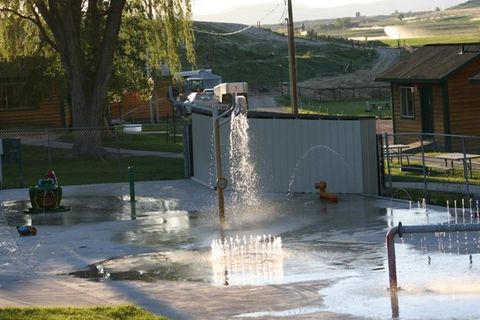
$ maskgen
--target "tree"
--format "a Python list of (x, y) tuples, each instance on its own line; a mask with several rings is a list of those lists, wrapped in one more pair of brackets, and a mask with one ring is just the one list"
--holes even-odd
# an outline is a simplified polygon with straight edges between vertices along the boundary
[[(60, 61), (68, 86), (68, 90), (72, 108), (73, 124), (74, 128), (89, 127), (96, 127), (102, 124), (108, 89), (123, 19), (130, 21), (137, 19), (144, 19), (143, 32), (144, 45), (136, 55), (144, 54), (149, 46), (149, 54), (145, 56), (151, 66), (158, 66), (161, 61), (168, 65), (172, 71), (180, 70), (181, 65), (178, 51), (182, 44), (186, 48), (188, 59), (194, 61), (190, 0), (55, 0), (0, 0), (0, 27), (4, 37), (0, 41), (0, 53), (5, 59), (28, 54), (39, 54), (46, 52), (45, 45), (49, 46)], [(88, 134), (75, 134), (73, 150), (75, 154), (101, 154), (103, 150), (99, 132)]]

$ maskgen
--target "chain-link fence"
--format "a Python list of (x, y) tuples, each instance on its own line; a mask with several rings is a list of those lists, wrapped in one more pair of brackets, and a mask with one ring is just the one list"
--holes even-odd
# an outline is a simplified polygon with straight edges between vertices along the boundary
[(49, 169), (54, 169), (61, 185), (68, 185), (119, 182), (128, 181), (128, 167), (133, 166), (135, 170), (135, 178), (140, 181), (153, 180), (181, 179), (188, 175), (188, 168), (184, 164), (184, 142), (189, 140), (185, 133), (188, 126), (187, 122), (176, 119), (156, 124), (126, 124), (109, 128), (53, 129), (30, 129), (0, 130), (1, 147), (0, 180), (0, 188), (19, 188), (34, 185), (45, 173)]
[(401, 194), (408, 195), (410, 199), (417, 201), (412, 194), (420, 195), (426, 199), (438, 198), (446, 199), (450, 196), (452, 207), (455, 199), (473, 202), (472, 206), (477, 206), (476, 197), (480, 197), (480, 137), (471, 136), (429, 134), (422, 133), (416, 134), (407, 134), (386, 134), (377, 137), (381, 141), (382, 149), (382, 158), (379, 164), (380, 171), (383, 172), (383, 188), (382, 193), (391, 196), (396, 196)]
[[(341, 87), (329, 88), (320, 88), (298, 87), (298, 97), (323, 102), (359, 100), (378, 100), (391, 101), (391, 91), (389, 86), (369, 86), (367, 87), (353, 87), (345, 88)], [(290, 94), (290, 87), (288, 82), (282, 82), (280, 85), (281, 96), (285, 96)]]

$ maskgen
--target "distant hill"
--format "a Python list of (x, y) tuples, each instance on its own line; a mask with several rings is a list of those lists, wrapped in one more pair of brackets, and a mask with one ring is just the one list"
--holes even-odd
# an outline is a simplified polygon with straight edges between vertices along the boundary
[[(195, 45), (197, 60), (197, 68), (204, 69), (213, 69), (214, 73), (222, 76), (223, 80), (228, 82), (241, 81), (252, 83), (276, 83), (288, 80), (288, 45), (286, 37), (266, 29), (237, 24), (205, 22), (195, 22), (194, 27), (196, 40)], [(365, 66), (375, 57), (375, 53), (368, 47), (363, 44), (360, 48), (358, 43), (353, 47), (353, 43), (344, 40), (326, 39), (315, 41), (296, 39), (297, 65), (297, 74), (299, 82), (326, 74), (333, 74), (344, 73), (346, 64), (353, 64), (353, 71)]]
[(461, 9), (476, 8), (480, 7), (480, 0), (470, 0), (465, 2), (450, 8), (451, 9)]

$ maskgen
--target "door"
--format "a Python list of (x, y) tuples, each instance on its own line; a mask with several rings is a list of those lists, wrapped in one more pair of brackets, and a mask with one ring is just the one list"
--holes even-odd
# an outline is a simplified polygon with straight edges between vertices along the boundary
[[(434, 133), (434, 120), (433, 113), (432, 92), (432, 88), (420, 88), (420, 100), (422, 128), (422, 133)], [(426, 135), (425, 138), (433, 139), (433, 136)]]

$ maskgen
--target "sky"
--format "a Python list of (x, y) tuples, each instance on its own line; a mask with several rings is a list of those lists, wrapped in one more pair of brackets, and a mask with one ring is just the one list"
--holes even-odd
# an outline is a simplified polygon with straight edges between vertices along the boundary
[[(256, 5), (264, 3), (270, 3), (274, 4), (279, 1), (267, 0), (239, 0), (235, 1), (223, 0), (193, 0), (193, 8), (194, 14), (206, 15), (209, 13), (219, 13), (227, 9), (232, 9), (236, 7), (242, 7), (252, 5)], [(374, 2), (379, 0), (308, 0), (307, 0), (292, 0), (296, 5), (299, 4), (314, 8), (324, 8), (340, 6), (355, 3), (369, 3)]]
[[(396, 10), (403, 11), (411, 11), (434, 10), (437, 6), (442, 9), (467, 1), (465, 0), (292, 0), (293, 7), (294, 21), (310, 20), (354, 16), (356, 11), (360, 11), (363, 15), (390, 14)], [(247, 24), (255, 24), (259, 21), (263, 24), (276, 24), (281, 23), (285, 20), (286, 0), (192, 0), (193, 12), (193, 19), (199, 21), (208, 21), (227, 22)]]

